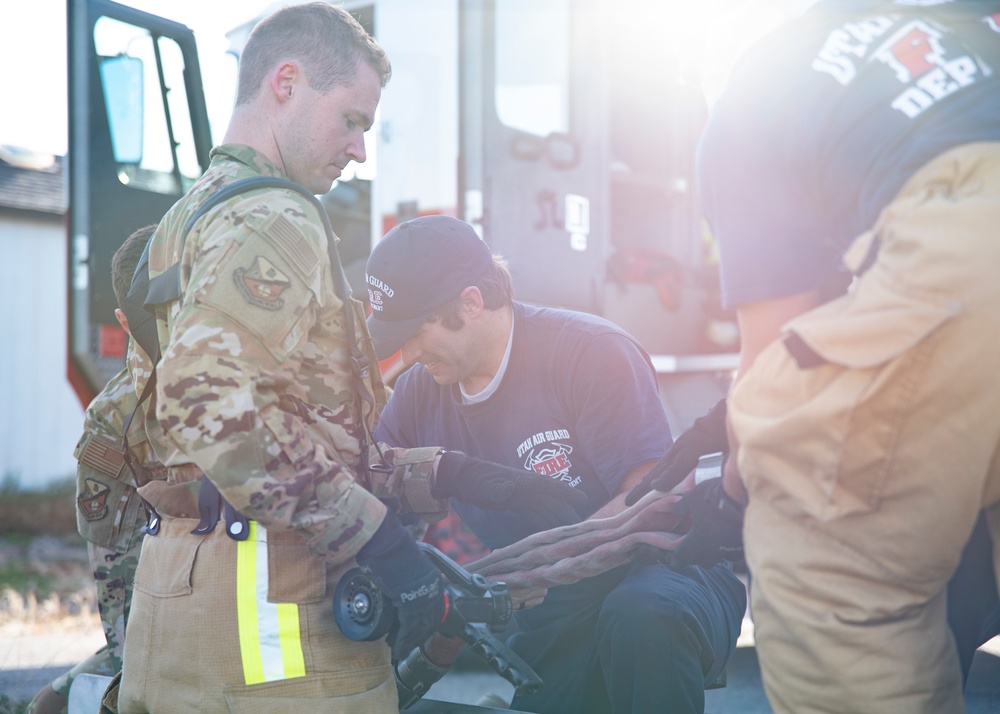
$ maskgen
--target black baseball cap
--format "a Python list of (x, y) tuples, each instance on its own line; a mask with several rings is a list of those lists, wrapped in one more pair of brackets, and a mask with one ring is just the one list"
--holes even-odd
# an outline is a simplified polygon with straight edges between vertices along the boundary
[(493, 263), (491, 251), (469, 224), (452, 217), (435, 215), (421, 217), (402, 223), (390, 230), (374, 248), (368, 260), (365, 277), (372, 311), (367, 321), (378, 359), (385, 359), (397, 351), (415, 334), (434, 311), (460, 295), (463, 290), (481, 277)]

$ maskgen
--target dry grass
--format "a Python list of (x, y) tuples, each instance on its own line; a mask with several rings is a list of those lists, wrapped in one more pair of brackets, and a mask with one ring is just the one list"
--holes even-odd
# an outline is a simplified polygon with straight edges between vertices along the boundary
[(0, 536), (11, 535), (23, 535), (28, 536), (39, 535), (62, 536), (76, 534), (75, 509), (75, 478), (71, 477), (53, 483), (42, 489), (36, 490), (22, 489), (15, 478), (8, 476), (0, 483)]
[(75, 484), (73, 479), (59, 482), (41, 490), (22, 490), (8, 477), (0, 486), (0, 623), (13, 621), (39, 622), (96, 611), (96, 596), (84, 539), (76, 532), (75, 515)]
[[(38, 490), (21, 489), (14, 478), (6, 477), (0, 484), (0, 642), (17, 644), (26, 637), (51, 636), (51, 631), (69, 633), (72, 627), (94, 629), (97, 609), (96, 592), (83, 538), (76, 532), (75, 513), (75, 479), (69, 478)], [(9, 692), (0, 696), (0, 714), (24, 714), (28, 700)]]

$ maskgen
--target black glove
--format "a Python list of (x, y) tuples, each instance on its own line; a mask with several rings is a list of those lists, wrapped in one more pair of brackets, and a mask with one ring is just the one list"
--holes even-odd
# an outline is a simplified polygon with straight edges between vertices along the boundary
[(678, 438), (644, 478), (627, 496), (625, 502), (626, 506), (631, 506), (652, 490), (668, 492), (682, 481), (696, 466), (701, 456), (718, 452), (727, 452), (728, 442), (726, 423), (726, 401), (722, 398), (709, 412), (695, 420), (694, 424)]
[(738, 561), (743, 559), (743, 546), (742, 531), (744, 506), (731, 498), (724, 491), (721, 476), (700, 482), (673, 506), (673, 510), (689, 518), (691, 522), (691, 529), (674, 552), (671, 561), (673, 565), (697, 565), (709, 567), (722, 560)]
[(575, 509), (586, 507), (588, 500), (585, 493), (568, 485), (523, 469), (516, 469), (472, 457), (457, 451), (444, 451), (440, 458), (431, 494), (436, 498), (452, 497), (462, 502), (490, 510), (509, 510), (524, 513), (545, 529), (579, 522), (582, 518)]
[(358, 563), (367, 568), (379, 579), (395, 608), (397, 617), (388, 634), (386, 640), (392, 650), (393, 659), (401, 659), (432, 636), (445, 617), (447, 605), (440, 572), (423, 553), (401, 523), (395, 512), (389, 509), (382, 523), (373, 536), (356, 555)]

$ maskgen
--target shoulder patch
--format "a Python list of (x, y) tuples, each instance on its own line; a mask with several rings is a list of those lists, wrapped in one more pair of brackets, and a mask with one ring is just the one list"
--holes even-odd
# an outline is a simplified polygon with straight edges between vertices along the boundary
[(280, 310), (284, 304), (281, 294), (292, 285), (290, 278), (276, 267), (273, 263), (266, 258), (258, 255), (249, 267), (237, 267), (233, 274), (238, 289), (247, 302), (262, 308), (272, 310)]
[(80, 510), (84, 518), (89, 521), (99, 520), (105, 517), (110, 509), (107, 502), (110, 492), (110, 488), (96, 479), (86, 478), (84, 482), (84, 487), (77, 499)]
[(85, 445), (84, 444), (79, 456), (79, 461), (93, 468), (99, 472), (117, 478), (124, 466), (124, 459), (115, 440), (102, 434), (91, 434)]
[(310, 276), (318, 268), (320, 261), (316, 248), (302, 233), (300, 229), (282, 213), (276, 213), (262, 227), (263, 232), (285, 253), (296, 268), (302, 272), (304, 276)]

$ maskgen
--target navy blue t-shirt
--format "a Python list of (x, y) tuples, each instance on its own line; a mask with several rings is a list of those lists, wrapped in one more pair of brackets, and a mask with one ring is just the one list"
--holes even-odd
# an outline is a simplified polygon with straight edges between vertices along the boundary
[[(440, 446), (508, 466), (531, 470), (583, 490), (590, 500), (581, 517), (588, 516), (609, 501), (629, 469), (660, 457), (673, 441), (658, 393), (655, 371), (645, 350), (630, 336), (607, 320), (587, 314), (514, 303), (513, 339), (507, 369), (496, 392), (480, 404), (464, 405), (458, 385), (439, 386), (420, 363), (400, 376), (376, 429), (375, 438), (395, 447)], [(490, 511), (454, 501), (455, 512), (485, 545), (493, 549), (515, 543), (538, 529), (521, 516), (509, 511)]]
[[(705, 216), (720, 245), (724, 302), (730, 306), (785, 296), (837, 282), (841, 256), (855, 237), (872, 227), (881, 211), (917, 169), (946, 150), (965, 143), (1000, 140), (1000, 15), (998, 3), (969, 2), (938, 6), (919, 12), (885, 3), (826, 2), (765, 38), (739, 63), (713, 109), (699, 148), (698, 175)], [(869, 6), (870, 11), (849, 16), (843, 10)]]

